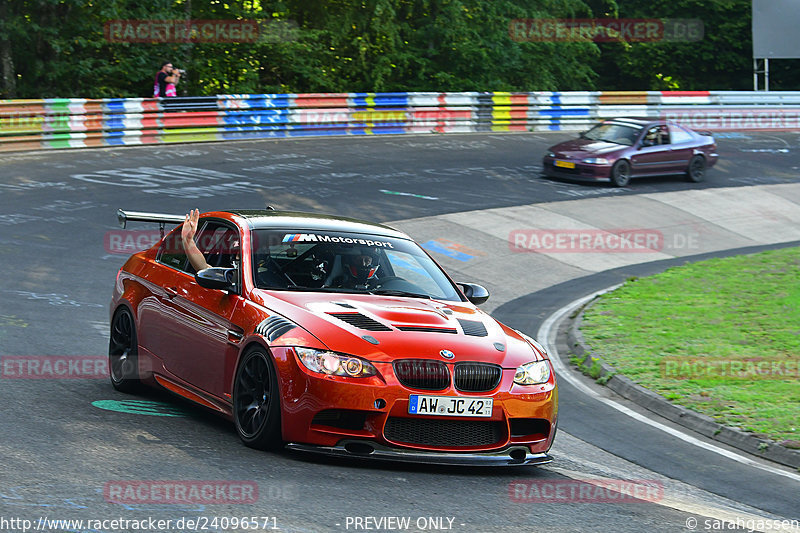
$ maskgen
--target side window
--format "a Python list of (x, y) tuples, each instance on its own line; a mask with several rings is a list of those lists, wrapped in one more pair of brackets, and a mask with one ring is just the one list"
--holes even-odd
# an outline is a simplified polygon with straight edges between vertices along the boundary
[(666, 126), (660, 126), (659, 129), (659, 144), (664, 145), (670, 144), (670, 129)]
[(679, 126), (672, 126), (671, 130), (672, 132), (672, 140), (673, 144), (677, 144), (691, 141), (693, 139), (692, 135)]
[(647, 131), (643, 139), (643, 144), (646, 146), (652, 146), (657, 144), (657, 137), (658, 127), (650, 127)]
[(648, 129), (644, 138), (644, 144), (647, 146), (653, 146), (670, 144), (670, 137), (669, 132), (666, 126), (655, 126)]
[(183, 247), (180, 228), (167, 235), (159, 250), (157, 257), (157, 261), (176, 269), (185, 271), (188, 263), (186, 254)]
[[(209, 266), (230, 268), (239, 265), (239, 238), (238, 233), (234, 228), (215, 221), (205, 222), (201, 220), (195, 238), (198, 248), (203, 254)], [(157, 261), (176, 269), (194, 275), (196, 271), (189, 261), (183, 246), (180, 228), (167, 235), (158, 253)]]
[(238, 266), (240, 261), (239, 236), (237, 231), (233, 228), (227, 225), (213, 221), (208, 221), (202, 228), (195, 237), (198, 248), (204, 255), (207, 263), (212, 267), (222, 267), (227, 268)]

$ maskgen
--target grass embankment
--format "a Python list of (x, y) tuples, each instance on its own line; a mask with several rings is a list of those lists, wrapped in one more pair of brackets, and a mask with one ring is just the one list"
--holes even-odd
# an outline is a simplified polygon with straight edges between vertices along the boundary
[(791, 248), (744, 256), (709, 260), (670, 269), (656, 276), (629, 281), (622, 287), (601, 297), (585, 314), (581, 330), (592, 352), (615, 367), (617, 371), (675, 403), (708, 415), (723, 424), (759, 434), (793, 447), (800, 445), (800, 354), (800, 249)]

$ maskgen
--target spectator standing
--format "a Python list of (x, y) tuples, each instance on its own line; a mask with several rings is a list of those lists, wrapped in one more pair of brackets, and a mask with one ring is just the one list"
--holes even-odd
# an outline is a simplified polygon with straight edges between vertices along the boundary
[(161, 68), (156, 74), (153, 92), (153, 96), (162, 98), (169, 97), (177, 97), (176, 86), (180, 80), (180, 71), (174, 68), (171, 62), (166, 61), (162, 63)]

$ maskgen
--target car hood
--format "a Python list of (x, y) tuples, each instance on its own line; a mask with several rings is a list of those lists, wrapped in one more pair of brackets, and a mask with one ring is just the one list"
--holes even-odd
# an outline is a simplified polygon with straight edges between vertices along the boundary
[[(520, 335), (467, 302), (446, 302), (428, 299), (386, 296), (307, 292), (267, 291), (256, 290), (254, 295), (263, 300), (262, 304), (296, 323), (312, 334), (330, 350), (364, 357), (373, 362), (389, 362), (397, 359), (412, 358), (436, 359), (449, 362), (480, 361), (495, 363), (507, 368), (515, 368), (521, 364), (544, 357)], [(452, 352), (454, 357), (448, 361), (439, 353), (444, 350)], [(280, 337), (273, 345), (280, 344)]]
[(609, 155), (618, 151), (622, 151), (631, 147), (614, 143), (581, 138), (564, 142), (551, 147), (549, 150), (553, 152), (558, 157), (578, 159), (576, 158), (589, 157), (600, 154)]

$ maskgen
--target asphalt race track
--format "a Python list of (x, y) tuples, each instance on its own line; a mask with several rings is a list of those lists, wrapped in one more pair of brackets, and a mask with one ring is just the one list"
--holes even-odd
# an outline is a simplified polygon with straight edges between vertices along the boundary
[[(319, 458), (287, 452), (257, 452), (241, 445), (232, 424), (174, 397), (152, 391), (133, 397), (116, 392), (106, 379), (17, 379), (4, 370), (0, 385), (0, 531), (22, 531), (21, 520), (98, 520), (107, 522), (40, 527), (38, 531), (243, 531), (255, 528), (233, 527), (230, 518), (257, 517), (258, 531), (317, 532), (355, 531), (560, 532), (613, 531), (618, 532), (747, 531), (747, 520), (800, 519), (800, 477), (786, 469), (748, 466), (635, 421), (560, 380), (560, 417), (553, 464), (541, 467), (480, 469), (402, 465)], [(127, 257), (114, 248), (117, 208), (181, 214), (196, 206), (202, 211), (272, 205), (279, 209), (317, 211), (397, 224), (422, 243), (442, 235), (476, 257), (494, 295), (485, 307), (503, 321), (534, 335), (549, 315), (577, 298), (620, 281), (659, 270), (664, 264), (641, 262), (610, 271), (600, 266), (573, 272), (559, 264), (565, 282), (544, 268), (526, 278), (514, 274), (500, 255), (459, 229), (483, 219), (470, 212), (548, 204), (617, 220), (616, 227), (641, 227), (647, 215), (637, 201), (721, 194), (760, 198), (762, 189), (800, 183), (800, 135), (791, 133), (734, 133), (718, 135), (720, 161), (700, 185), (676, 177), (639, 179), (624, 189), (543, 179), (539, 174), (542, 151), (571, 135), (553, 134), (464, 135), (328, 138), (65, 151), (0, 155), (0, 356), (105, 356), (108, 345), (108, 304), (115, 275)], [(212, 503), (109, 503), (109, 493), (124, 482), (137, 480), (230, 482), (256, 488), (255, 498), (229, 492)], [(524, 487), (560, 486), (574, 490), (590, 480), (641, 480), (659, 489), (651, 499), (584, 503), (572, 501), (533, 502)], [(173, 520), (171, 528), (120, 527), (111, 520)], [(435, 255), (449, 269), (461, 273), (458, 255)], [(199, 520), (201, 527), (175, 526), (177, 519)], [(716, 245), (697, 252), (724, 253)], [(598, 206), (617, 206), (598, 215)], [(99, 407), (126, 407), (126, 412)]]

